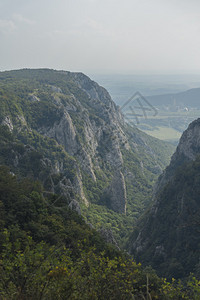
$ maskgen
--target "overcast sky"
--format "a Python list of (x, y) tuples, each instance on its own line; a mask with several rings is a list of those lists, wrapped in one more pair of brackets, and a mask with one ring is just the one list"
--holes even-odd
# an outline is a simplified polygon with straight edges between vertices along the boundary
[(125, 74), (150, 73), (200, 73), (200, 0), (195, 0), (0, 0), (0, 70), (5, 70), (29, 67), (33, 68), (44, 67), (89, 73), (121, 73)]

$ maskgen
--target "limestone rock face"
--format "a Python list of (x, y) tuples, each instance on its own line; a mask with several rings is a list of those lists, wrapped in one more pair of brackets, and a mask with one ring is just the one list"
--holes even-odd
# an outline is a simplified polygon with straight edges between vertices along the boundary
[(113, 210), (119, 213), (127, 214), (126, 213), (126, 203), (127, 199), (126, 194), (126, 186), (124, 178), (124, 176), (120, 170), (118, 171), (116, 171), (114, 175), (109, 189), (110, 199), (110, 205)]
[(114, 104), (111, 100), (111, 98), (108, 92), (104, 88), (99, 86), (96, 82), (92, 81), (89, 77), (86, 76), (82, 73), (75, 73), (74, 76), (74, 78), (77, 83), (88, 95), (91, 99), (95, 99), (109, 106), (109, 107), (113, 105)]
[(40, 100), (37, 96), (33, 95), (30, 95), (29, 98), (30, 101), (35, 102), (39, 102)]
[[(160, 164), (155, 157), (155, 153), (146, 136), (136, 129), (130, 129), (125, 122), (119, 108), (112, 100), (108, 92), (84, 74), (50, 70), (46, 69), (40, 70), (21, 70), (13, 71), (11, 78), (19, 83), (21, 79), (29, 80), (29, 89), (22, 89), (24, 94), (21, 98), (21, 92), (16, 95), (15, 111), (0, 114), (0, 123), (6, 125), (10, 131), (16, 132), (17, 139), (33, 147), (31, 155), (27, 154), (27, 150), (19, 151), (20, 147), (13, 152), (9, 161), (16, 168), (26, 169), (24, 162), (27, 157), (32, 169), (28, 174), (34, 178), (40, 180), (50, 192), (60, 192), (70, 198), (72, 189), (79, 199), (87, 206), (92, 202), (100, 204), (106, 204), (102, 197), (104, 190), (109, 187), (109, 207), (117, 212), (125, 214), (127, 198), (126, 191), (126, 184), (133, 187), (137, 190), (136, 185), (144, 179), (147, 173), (160, 173)], [(134, 160), (130, 170), (127, 160)], [(140, 151), (146, 154), (139, 159)], [(130, 200), (134, 202), (134, 194)]]
[[(154, 193), (154, 197), (155, 199), (157, 195), (164, 186), (173, 179), (174, 172), (175, 172), (177, 168), (183, 165), (184, 163), (195, 160), (195, 159), (200, 152), (200, 118), (191, 123), (182, 135), (176, 150), (171, 159), (170, 165), (166, 168), (159, 178), (158, 181), (155, 186)], [(154, 209), (157, 204), (158, 203), (156, 203), (153, 208)]]
[(70, 202), (69, 207), (69, 208), (75, 211), (80, 215), (81, 215), (81, 211), (79, 203), (75, 200), (74, 199)]
[(77, 166), (77, 168), (76, 171), (77, 169), (76, 176), (74, 182), (74, 189), (77, 194), (79, 194), (82, 200), (85, 204), (87, 207), (89, 204), (88, 200), (87, 200), (83, 190), (83, 187), (82, 176), (79, 168)]
[(107, 243), (110, 243), (113, 244), (119, 251), (120, 249), (114, 237), (111, 229), (101, 228), (99, 231), (101, 235)]
[(53, 126), (49, 128), (44, 127), (40, 129), (40, 132), (44, 135), (54, 139), (60, 144), (64, 146), (65, 150), (71, 155), (74, 155), (77, 151), (77, 147), (78, 147), (76, 139), (76, 132), (71, 118), (67, 111), (65, 111), (62, 118), (58, 121), (51, 125)]
[(13, 131), (13, 125), (11, 120), (9, 116), (6, 116), (2, 122), (2, 125), (4, 125), (8, 127), (11, 132)]
[(188, 128), (183, 134), (180, 140), (179, 144), (175, 153), (172, 158), (171, 163), (172, 164), (180, 157), (184, 158), (186, 160), (194, 160), (196, 157), (200, 152), (200, 118), (190, 124)]
[[(44, 125), (37, 130), (43, 135), (53, 139), (63, 146), (66, 152), (75, 157), (82, 170), (90, 176), (94, 182), (96, 182), (95, 167), (99, 168), (99, 156), (103, 150), (105, 163), (110, 165), (114, 168), (123, 166), (123, 159), (121, 151), (121, 144), (125, 142), (125, 148), (130, 148), (127, 141), (126, 136), (122, 128), (123, 118), (119, 110), (112, 100), (107, 91), (82, 73), (70, 73), (70, 77), (87, 96), (88, 100), (86, 109), (83, 102), (73, 94), (67, 97), (63, 103), (62, 98), (65, 93), (56, 86), (51, 86), (53, 93), (53, 100), (58, 110), (62, 112), (62, 117), (49, 126)], [(112, 206), (115, 211), (125, 213), (126, 199), (126, 192), (125, 181), (121, 172), (119, 176), (114, 176), (111, 191)], [(87, 206), (88, 201), (84, 195), (81, 172), (78, 166), (78, 170), (76, 178), (74, 184), (75, 189), (79, 194)], [(114, 184), (119, 184), (120, 192), (115, 193)], [(118, 203), (115, 206), (115, 198)]]

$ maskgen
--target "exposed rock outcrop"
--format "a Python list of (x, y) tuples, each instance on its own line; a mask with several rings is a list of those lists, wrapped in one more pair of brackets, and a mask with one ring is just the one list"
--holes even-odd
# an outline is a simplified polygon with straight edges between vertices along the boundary
[(75, 211), (80, 215), (81, 215), (81, 209), (79, 203), (75, 200), (73, 199), (69, 204), (69, 208)]
[(11, 132), (12, 132), (14, 127), (13, 128), (13, 124), (11, 118), (8, 116), (6, 116), (2, 122), (2, 125), (4, 125), (8, 127)]
[[(155, 200), (157, 196), (164, 186), (172, 180), (173, 180), (174, 173), (176, 172), (177, 168), (181, 167), (184, 163), (195, 160), (195, 159), (200, 152), (200, 118), (191, 123), (181, 136), (179, 143), (176, 150), (171, 159), (170, 165), (168, 166), (160, 176), (155, 186), (154, 191), (154, 198)], [(158, 204), (159, 199), (157, 199), (157, 200), (153, 207), (153, 211), (155, 208)]]
[(113, 244), (119, 251), (120, 249), (114, 237), (111, 229), (107, 229), (102, 227), (99, 231), (99, 232), (106, 242), (109, 243)]
[(108, 190), (108, 192), (110, 200), (110, 205), (113, 210), (119, 213), (127, 214), (126, 213), (126, 203), (127, 199), (126, 194), (126, 186), (123, 173), (119, 170), (117, 170), (114, 175), (110, 186)]
[(130, 250), (138, 260), (146, 264), (151, 264), (162, 276), (175, 277), (181, 277), (188, 276), (190, 272), (195, 272), (199, 258), (199, 242), (200, 244), (199, 229), (200, 203), (199, 204), (200, 148), (200, 118), (190, 124), (188, 128), (183, 134), (177, 147), (176, 151), (172, 157), (171, 162), (159, 179), (154, 194), (154, 202), (151, 208), (144, 215), (138, 224), (138, 229), (133, 235), (130, 246)]
[(49, 136), (47, 137), (53, 138), (60, 144), (64, 146), (65, 150), (71, 155), (73, 155), (77, 152), (78, 148), (76, 137), (76, 131), (75, 129), (71, 118), (67, 111), (65, 111), (62, 118), (58, 121), (51, 125), (53, 126), (49, 128), (44, 127), (39, 129), (39, 131), (45, 136)]
[[(15, 129), (17, 139), (32, 146), (34, 151), (29, 157), (26, 152), (15, 150), (12, 154), (11, 163), (16, 168), (21, 168), (24, 175), (39, 179), (50, 192), (61, 192), (70, 199), (70, 189), (78, 194), (77, 198), (88, 206), (90, 202), (107, 205), (102, 196), (104, 190), (109, 186), (109, 207), (119, 213), (126, 214), (126, 204), (127, 200), (126, 191), (127, 179), (129, 185), (134, 186), (135, 192), (141, 188), (138, 182), (145, 178), (147, 172), (156, 174), (160, 171), (158, 162), (152, 147), (148, 141), (147, 136), (136, 129), (130, 129), (125, 123), (119, 108), (112, 100), (108, 92), (84, 74), (42, 69), (40, 70), (21, 70), (9, 72), (14, 83), (26, 79), (29, 89), (22, 89), (24, 94), (21, 98), (21, 90), (16, 96), (15, 111), (2, 114), (0, 121), (11, 130)], [(24, 165), (25, 156), (32, 167), (27, 175)], [(130, 169), (127, 160), (134, 160), (135, 164)], [(139, 158), (140, 151), (146, 152), (144, 158)], [(134, 201), (135, 197), (129, 193), (129, 201)], [(125, 179), (123, 174), (130, 174)], [(3, 72), (0, 77), (4, 78)], [(9, 96), (12, 98), (13, 92)]]
[(33, 102), (39, 102), (40, 100), (36, 95), (32, 94), (29, 96), (29, 100)]

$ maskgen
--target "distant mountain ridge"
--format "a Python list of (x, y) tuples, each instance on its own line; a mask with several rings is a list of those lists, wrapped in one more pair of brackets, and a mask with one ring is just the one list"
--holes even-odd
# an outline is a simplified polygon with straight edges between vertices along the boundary
[(147, 98), (153, 106), (154, 105), (161, 106), (174, 105), (178, 105), (184, 107), (184, 106), (187, 107), (187, 106), (195, 108), (200, 108), (200, 88), (192, 88), (194, 89), (190, 89), (183, 92), (169, 94), (165, 94), (152, 96), (147, 97)]

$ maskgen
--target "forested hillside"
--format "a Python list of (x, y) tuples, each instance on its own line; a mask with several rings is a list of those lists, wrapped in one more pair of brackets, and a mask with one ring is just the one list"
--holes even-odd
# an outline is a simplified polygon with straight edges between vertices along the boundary
[(133, 260), (106, 243), (99, 234), (88, 226), (78, 214), (70, 209), (64, 196), (52, 194), (46, 194), (41, 183), (26, 179), (21, 180), (9, 172), (6, 167), (0, 167), (0, 270), (0, 299), (32, 299), (36, 300), (43, 299), (115, 299), (166, 299), (197, 299), (199, 292), (199, 283), (193, 276), (187, 283), (187, 288), (180, 283), (173, 282), (172, 284), (156, 276), (150, 268), (143, 270), (140, 264), (136, 264)]
[[(200, 282), (192, 275), (183, 283), (170, 278), (171, 282), (157, 276), (151, 267), (143, 268), (140, 263), (136, 263), (133, 257), (119, 249), (125, 247), (136, 221), (151, 203), (153, 186), (159, 175), (168, 163), (174, 148), (173, 146), (150, 137), (138, 130), (125, 124), (119, 107), (114, 104), (107, 91), (83, 74), (43, 69), (39, 70), (21, 70), (0, 73), (0, 299), (49, 299), (155, 299), (198, 299), (200, 292)], [(162, 176), (157, 186), (161, 186), (165, 181)], [(186, 274), (189, 269), (186, 264)], [(192, 179), (197, 173), (191, 175)]]
[(112, 228), (115, 237), (119, 242), (122, 248), (125, 244), (129, 230), (150, 202), (153, 184), (162, 170), (168, 163), (174, 147), (141, 133), (138, 129), (127, 126), (124, 122), (119, 108), (113, 102), (106, 90), (83, 74), (44, 69), (36, 70), (26, 70), (0, 72), (0, 105), (1, 147), (0, 160), (2, 164), (8, 165), (13, 173), (23, 177), (38, 179), (42, 182), (46, 191), (54, 193), (60, 193), (68, 198), (69, 203), (79, 211), (81, 206), (82, 214), (86, 220), (98, 229), (102, 227)]

